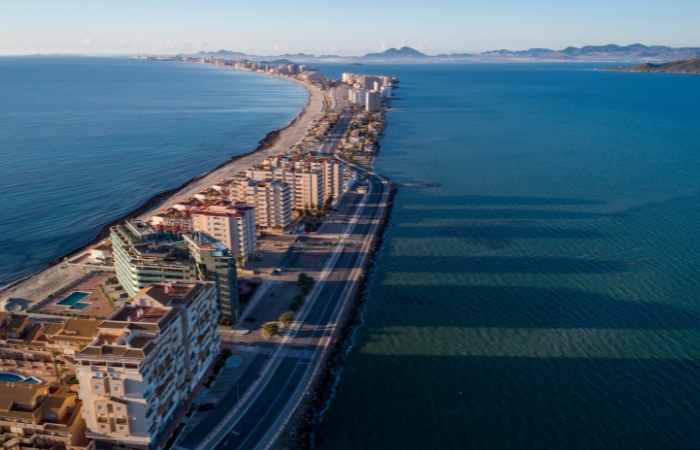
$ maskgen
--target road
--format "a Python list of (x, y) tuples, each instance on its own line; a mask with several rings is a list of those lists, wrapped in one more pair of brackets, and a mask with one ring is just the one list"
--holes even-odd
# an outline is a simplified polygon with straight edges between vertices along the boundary
[[(367, 173), (367, 180), (371, 186), (370, 192), (364, 196), (352, 195), (349, 217), (357, 217), (354, 227), (346, 237), (346, 243), (326, 279), (320, 282), (310, 298), (303, 321), (293, 333), (272, 353), (272, 348), (264, 349), (247, 372), (202, 424), (188, 436), (178, 443), (177, 447), (205, 449), (212, 448), (263, 449), (277, 438), (300, 399), (305, 393), (309, 380), (321, 360), (351, 287), (358, 279), (363, 261), (369, 250), (369, 245), (386, 203), (389, 186), (376, 175)], [(240, 393), (250, 389), (249, 395), (236, 404)]]

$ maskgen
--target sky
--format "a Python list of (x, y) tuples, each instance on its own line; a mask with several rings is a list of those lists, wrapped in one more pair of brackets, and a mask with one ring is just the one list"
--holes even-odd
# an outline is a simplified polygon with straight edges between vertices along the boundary
[(200, 0), (196, 1), (126, 0), (111, 1), (91, 0), (0, 0), (0, 54), (70, 53), (81, 54), (189, 53), (224, 49), (258, 55), (275, 55), (287, 53), (358, 55), (406, 45), (429, 54), (485, 51), (497, 49), (521, 50), (536, 47), (560, 49), (570, 46), (643, 43), (647, 45), (700, 46), (700, 0), (593, 0), (580, 1), (562, 0), (461, 0), (402, 1), (394, 0), (325, 0)]

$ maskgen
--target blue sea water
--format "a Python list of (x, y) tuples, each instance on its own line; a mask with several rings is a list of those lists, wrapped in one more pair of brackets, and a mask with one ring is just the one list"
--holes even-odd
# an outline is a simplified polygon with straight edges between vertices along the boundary
[(435, 182), (440, 188), (399, 188), (383, 246), (379, 252), (353, 346), (345, 358), (335, 395), (317, 433), (316, 449), (581, 449), (700, 448), (700, 174), (700, 76), (597, 71), (594, 64), (484, 64), (480, 65), (377, 65), (320, 67), (327, 70), (387, 74), (400, 78), (376, 168), (396, 182)]
[(0, 286), (32, 273), (53, 259), (90, 241), (103, 225), (133, 209), (155, 194), (178, 186), (194, 177), (206, 173), (230, 157), (251, 151), (266, 134), (289, 123), (305, 105), (307, 94), (303, 88), (289, 81), (211, 66), (117, 58), (48, 57), (1, 57), (0, 62), (0, 262)]

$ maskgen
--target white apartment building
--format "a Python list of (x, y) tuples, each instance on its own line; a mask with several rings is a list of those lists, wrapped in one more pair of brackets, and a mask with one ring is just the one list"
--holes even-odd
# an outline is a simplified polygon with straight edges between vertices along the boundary
[(94, 339), (76, 357), (76, 375), (80, 384), (79, 396), (82, 400), (82, 415), (86, 419), (86, 437), (127, 448), (151, 449), (168, 426), (213, 362), (221, 344), (218, 332), (215, 284), (211, 282), (178, 281), (154, 283), (138, 292), (130, 302), (120, 308), (98, 326)]
[(342, 85), (331, 89), (330, 94), (332, 99), (336, 104), (342, 101), (348, 101), (349, 92), (350, 88), (348, 85)]
[(349, 94), (349, 102), (364, 107), (366, 102), (366, 95), (368, 91), (367, 89), (355, 87), (355, 88), (350, 89)]
[(254, 206), (257, 226), (262, 229), (270, 228), (283, 229), (291, 223), (292, 215), (292, 189), (289, 184), (281, 181), (265, 181), (251, 180), (248, 182), (247, 197), (247, 202), (248, 206)]
[(327, 157), (319, 158), (312, 164), (312, 168), (317, 168), (323, 172), (324, 186), (324, 200), (332, 197), (334, 201), (337, 201), (340, 195), (344, 192), (343, 183), (343, 174), (347, 164), (342, 161), (334, 158)]
[(206, 205), (199, 209), (191, 211), (194, 230), (202, 232), (224, 244), (234, 256), (241, 254), (246, 262), (258, 251), (256, 228), (255, 208), (249, 206), (245, 203), (236, 203), (232, 206), (228, 205)]
[(325, 76), (323, 73), (315, 71), (305, 71), (299, 75), (299, 78), (303, 79), (310, 82), (322, 82), (325, 80)]
[(366, 93), (366, 98), (365, 107), (368, 112), (380, 111), (382, 107), (382, 96), (380, 92), (376, 91), (371, 91)]
[(300, 170), (294, 172), (294, 178), (293, 207), (296, 209), (315, 209), (320, 208), (323, 204), (323, 172), (318, 170)]

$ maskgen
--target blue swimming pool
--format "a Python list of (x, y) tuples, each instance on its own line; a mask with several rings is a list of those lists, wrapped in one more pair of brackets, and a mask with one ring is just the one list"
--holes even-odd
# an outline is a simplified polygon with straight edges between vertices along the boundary
[(0, 381), (17, 382), (21, 382), (40, 383), (40, 381), (32, 377), (24, 377), (20, 375), (8, 372), (0, 372)]
[(61, 306), (72, 306), (76, 304), (91, 294), (88, 292), (83, 292), (77, 291), (73, 292), (63, 299), (56, 303), (56, 305)]
[(68, 309), (73, 310), (81, 310), (81, 311), (90, 306), (90, 303), (76, 303), (68, 308)]

